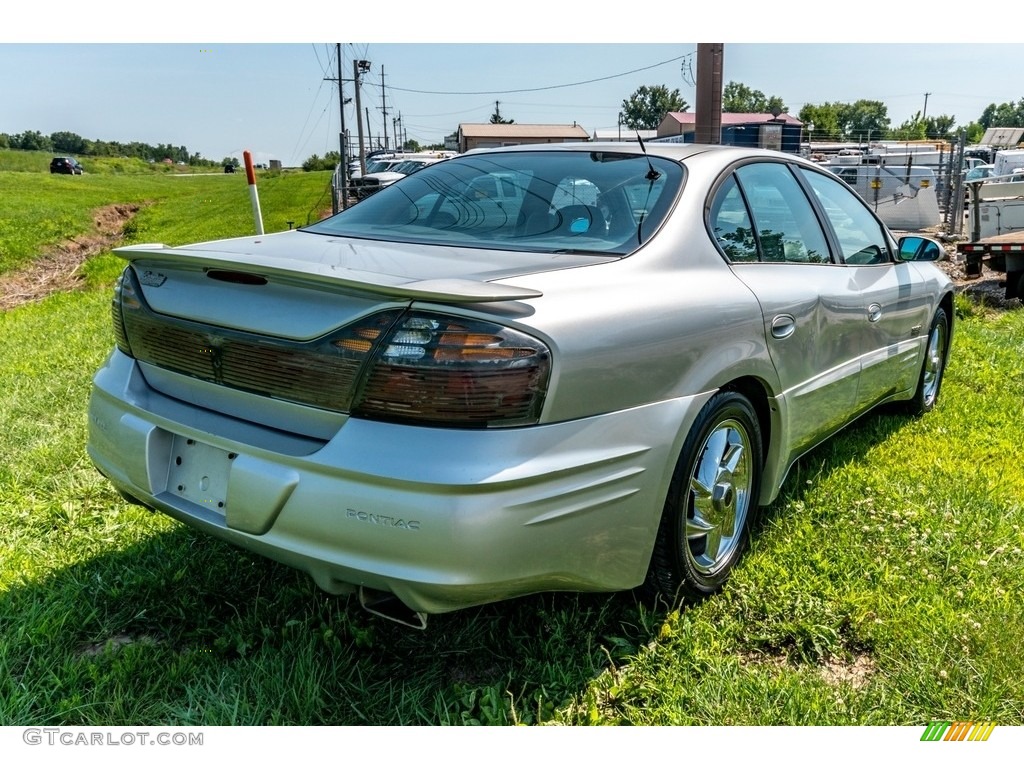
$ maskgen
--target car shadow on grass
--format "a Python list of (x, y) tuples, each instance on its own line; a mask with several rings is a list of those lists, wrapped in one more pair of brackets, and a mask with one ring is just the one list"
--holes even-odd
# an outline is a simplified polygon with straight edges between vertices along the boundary
[[(627, 663), (657, 636), (661, 625), (677, 606), (642, 603), (633, 593), (603, 594), (547, 593), (431, 617), (426, 631), (413, 630), (362, 611), (356, 598), (325, 595), (304, 575), (176, 524), (170, 531), (139, 537), (133, 545), (85, 560), (37, 581), (9, 588), (0, 599), (0, 624), (6, 628), (0, 647), (4, 724), (123, 725), (160, 722), (180, 725), (275, 724), (397, 725), (534, 723), (551, 719), (557, 710), (579, 697), (608, 668)], [(907, 424), (907, 417), (881, 410), (868, 415), (801, 459), (790, 473), (779, 500), (765, 510), (753, 536), (771, 535), (766, 526), (806, 493), (807, 481), (861, 458), (867, 450)]]
[(171, 531), (143, 537), (134, 545), (108, 552), (7, 590), (0, 598), (0, 623), (6, 630), (0, 645), (2, 724), (126, 725), (158, 722), (182, 725), (275, 724), (397, 725), (536, 722), (580, 690), (608, 661), (610, 647), (617, 656), (630, 652), (647, 630), (633, 625), (637, 611), (616, 595), (544, 594), (432, 617), (426, 631), (413, 630), (362, 611), (356, 598), (323, 594), (305, 575), (175, 524)]

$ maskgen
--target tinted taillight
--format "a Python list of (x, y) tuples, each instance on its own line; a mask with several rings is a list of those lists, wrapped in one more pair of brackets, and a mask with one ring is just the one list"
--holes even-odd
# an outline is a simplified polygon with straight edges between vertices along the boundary
[(124, 310), (134, 311), (139, 309), (141, 305), (139, 300), (137, 287), (131, 277), (130, 267), (126, 267), (115, 283), (114, 294), (111, 306), (113, 329), (117, 348), (125, 354), (132, 357), (132, 353), (124, 323)]
[(397, 310), (378, 313), (321, 338), (308, 341), (292, 341), (202, 324), (182, 318), (160, 315), (147, 306), (133, 272), (130, 268), (122, 276), (116, 289), (113, 311), (115, 331), (120, 349), (143, 363), (231, 388), (273, 398), (344, 413), (349, 411), (359, 375), (379, 338), (395, 323), (400, 314)]
[(117, 281), (112, 309), (114, 332), (119, 350), (145, 363), (232, 388), (287, 401), (373, 419), (465, 428), (524, 426), (539, 421), (550, 374), (550, 351), (542, 341), (519, 331), (489, 322), (433, 313), (390, 310), (371, 315), (319, 339), (304, 341), (273, 339), (232, 329), (216, 328), (182, 318), (158, 315), (147, 306), (133, 272), (129, 267)]
[(428, 313), (412, 313), (395, 325), (378, 346), (353, 405), (352, 414), (363, 417), (453, 427), (498, 427), (534, 424), (539, 419), (550, 374), (550, 352), (544, 343), (519, 331), (488, 322)]

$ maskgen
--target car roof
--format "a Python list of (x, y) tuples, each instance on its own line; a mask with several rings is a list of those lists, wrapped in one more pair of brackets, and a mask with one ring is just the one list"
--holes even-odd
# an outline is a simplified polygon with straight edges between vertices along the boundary
[(795, 155), (776, 151), (726, 145), (716, 145), (670, 142), (644, 142), (642, 150), (638, 142), (564, 142), (553, 144), (525, 144), (507, 147), (475, 149), (463, 154), (470, 155), (510, 152), (547, 152), (572, 151), (605, 152), (620, 154), (646, 155), (680, 161), (699, 155), (709, 153), (718, 153), (737, 159), (753, 157), (771, 157), (797, 161), (802, 160)]

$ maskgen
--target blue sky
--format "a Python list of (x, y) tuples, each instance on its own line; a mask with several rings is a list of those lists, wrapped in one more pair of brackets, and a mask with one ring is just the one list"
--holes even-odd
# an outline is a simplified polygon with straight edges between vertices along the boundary
[[(1019, 63), (1024, 60), (1024, 43), (900, 42), (891, 34), (898, 28), (943, 30), (916, 10), (888, 11), (884, 26), (865, 23), (870, 14), (857, 13), (856, 29), (872, 28), (873, 43), (845, 43), (854, 22), (844, 15), (834, 20), (817, 14), (799, 35), (777, 19), (760, 19), (741, 3), (730, 4), (729, 26), (690, 22), (681, 5), (645, 4), (634, 18), (620, 6), (611, 25), (596, 17), (594, 6), (547, 6), (537, 0), (521, 0), (518, 12), (489, 15), (471, 4), (450, 4), (444, 17), (427, 5), (386, 4), (390, 13), (339, 11), (343, 4), (296, 3), (271, 15), (253, 11), (248, 17), (188, 0), (150, 20), (139, 15), (137, 3), (107, 0), (87, 6), (69, 4), (48, 17), (68, 18), (64, 25), (16, 19), (0, 28), (0, 133), (71, 131), (91, 139), (181, 144), (215, 161), (250, 149), (257, 162), (275, 158), (290, 166), (338, 147), (339, 113), (336, 85), (324, 79), (337, 77), (334, 43), (312, 42), (309, 35), (371, 40), (343, 46), (343, 78), (351, 78), (353, 58), (372, 62), (362, 90), (363, 117), (368, 109), (372, 135), (392, 134), (399, 113), (406, 135), (423, 143), (439, 142), (461, 122), (487, 122), (498, 100), (502, 115), (521, 123), (578, 123), (589, 131), (614, 128), (622, 101), (642, 84), (676, 87), (692, 107), (695, 100), (696, 42), (663, 41), (666, 36), (725, 41), (723, 82), (734, 80), (783, 99), (794, 115), (806, 102), (882, 100), (894, 126), (926, 108), (929, 115), (955, 115), (958, 125), (977, 119), (988, 104), (1024, 99)], [(95, 18), (131, 18), (131, 24), (97, 26)], [(354, 103), (346, 111), (346, 125), (354, 130)]]

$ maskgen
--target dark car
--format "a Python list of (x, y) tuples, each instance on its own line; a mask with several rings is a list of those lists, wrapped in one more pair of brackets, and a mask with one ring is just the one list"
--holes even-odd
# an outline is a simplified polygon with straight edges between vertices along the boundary
[(80, 163), (72, 157), (55, 157), (51, 160), (50, 167), (50, 173), (55, 173), (73, 175), (79, 175), (83, 174), (84, 170)]

